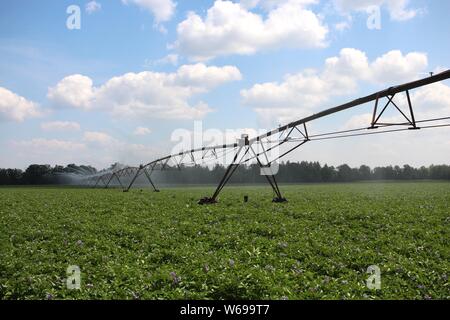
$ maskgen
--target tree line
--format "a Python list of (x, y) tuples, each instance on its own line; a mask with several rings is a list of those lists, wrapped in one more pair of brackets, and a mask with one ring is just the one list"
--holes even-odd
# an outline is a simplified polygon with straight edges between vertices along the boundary
[[(376, 180), (450, 180), (450, 165), (433, 165), (426, 167), (415, 168), (409, 165), (399, 166), (388, 166), (371, 168), (365, 164), (357, 168), (352, 168), (346, 164), (335, 167), (334, 166), (322, 165), (318, 162), (288, 162), (280, 163), (278, 174), (276, 175), (277, 181), (282, 183), (345, 182)], [(71, 164), (65, 167), (33, 164), (24, 171), (17, 169), (0, 169), (0, 185), (46, 185), (73, 184), (79, 181), (79, 177), (84, 174), (90, 174), (99, 172), (94, 167)], [(166, 171), (158, 171), (152, 174), (155, 182), (170, 184), (202, 184), (217, 183), (225, 173), (226, 167), (218, 165), (212, 168), (198, 165), (194, 166), (182, 166), (180, 170), (173, 168)], [(265, 183), (265, 177), (260, 174), (260, 168), (256, 163), (246, 166), (240, 166), (231, 179), (230, 183)], [(114, 168), (118, 164), (114, 164), (109, 168)], [(144, 177), (140, 177), (142, 182)]]
[(0, 185), (41, 185), (64, 184), (69, 184), (73, 182), (73, 177), (83, 174), (92, 174), (97, 172), (96, 168), (89, 166), (79, 166), (74, 164), (70, 164), (65, 167), (63, 166), (57, 165), (53, 167), (48, 165), (31, 164), (25, 171), (18, 169), (0, 169)]

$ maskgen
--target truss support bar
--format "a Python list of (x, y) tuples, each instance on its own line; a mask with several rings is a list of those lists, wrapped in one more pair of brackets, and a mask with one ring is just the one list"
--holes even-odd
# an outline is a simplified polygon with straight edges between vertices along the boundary
[(143, 170), (143, 169), (142, 165), (137, 171), (132, 180), (127, 188), (127, 189), (124, 190), (124, 192), (129, 192), (129, 191), (133, 185), (135, 181), (139, 176), (140, 175), (142, 170)]
[(217, 203), (217, 199), (220, 193), (224, 187), (228, 182), (236, 170), (239, 166), (243, 159), (247, 154), (250, 148), (248, 146), (244, 154), (238, 162), (237, 160), (241, 152), (244, 147), (242, 145), (238, 150), (234, 158), (232, 163), (228, 166), (226, 171), (215, 191), (212, 197), (205, 197), (199, 200), (198, 204), (202, 205), (209, 204), (213, 204)]
[(408, 129), (414, 129), (416, 130), (421, 128), (417, 127), (414, 113), (410, 97), (409, 90), (406, 90), (406, 93), (409, 110), (410, 111), (411, 121), (412, 127)]
[(113, 176), (114, 178), (115, 173), (112, 173), (109, 178), (105, 186), (106, 190), (108, 188), (110, 183), (111, 183)]
[(94, 186), (92, 187), (95, 188), (96, 188), (100, 182), (101, 179), (102, 181), (102, 176), (99, 176)]
[(287, 151), (280, 156), (270, 162), (269, 164), (271, 164), (276, 161), (280, 159), (290, 153), (297, 149), (309, 141), (311, 140), (303, 140), (301, 143)]
[[(275, 175), (271, 174), (272, 175), (265, 174), (264, 175), (268, 182), (271, 186), (276, 196), (273, 200), (274, 203), (278, 203), (287, 202), (287, 200), (283, 197), (279, 188), (276, 180)], [(270, 169), (270, 163), (266, 166), (263, 165), (255, 151), (254, 151), (252, 147), (250, 147), (252, 151), (255, 156), (258, 163), (261, 169), (265, 167), (269, 167)]]
[(154, 190), (154, 192), (159, 192), (161, 191), (157, 189), (154, 184), (151, 178), (151, 174), (153, 171), (153, 169), (151, 173), (148, 173), (147, 169), (144, 169), (144, 172), (148, 180), (152, 186)]
[(118, 181), (120, 186), (121, 186), (122, 189), (124, 189), (124, 187), (118, 175), (116, 174), (113, 175), (115, 176), (117, 181)]
[(378, 109), (379, 97), (377, 96), (375, 101), (375, 105), (374, 107), (372, 119), (371, 123), (371, 127), (368, 129), (372, 129), (375, 128), (376, 119), (377, 109)]

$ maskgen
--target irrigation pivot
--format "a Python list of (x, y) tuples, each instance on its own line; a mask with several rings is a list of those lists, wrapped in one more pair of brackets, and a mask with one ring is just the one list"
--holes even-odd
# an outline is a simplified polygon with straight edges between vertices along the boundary
[[(232, 153), (233, 159), (227, 168), (225, 173), (211, 197), (205, 197), (199, 200), (199, 204), (213, 204), (217, 202), (220, 193), (240, 165), (255, 161), (262, 170), (275, 195), (273, 202), (281, 203), (287, 201), (283, 196), (276, 180), (272, 167), (275, 162), (307, 143), (313, 141), (336, 139), (368, 135), (390, 133), (413, 130), (450, 127), (450, 115), (442, 115), (440, 117), (417, 120), (409, 91), (445, 80), (450, 78), (450, 69), (426, 78), (393, 87), (371, 94), (298, 120), (251, 139), (245, 135), (236, 143), (204, 147), (185, 151), (160, 158), (138, 167), (128, 167), (123, 169), (106, 171), (84, 177), (87, 184), (96, 187), (102, 184), (107, 189), (114, 177), (125, 191), (129, 191), (138, 177), (144, 174), (155, 192), (159, 192), (151, 178), (153, 171), (158, 170), (181, 169), (181, 164), (193, 164), (204, 163), (207, 159), (214, 160)], [(314, 121), (368, 103), (374, 103), (372, 111), (372, 120), (364, 127), (345, 130), (311, 134), (308, 130), (309, 124)], [(393, 123), (383, 122), (382, 117), (389, 107), (403, 118), (402, 122)], [(407, 107), (402, 110), (393, 98), (401, 94), (405, 95)], [(271, 156), (270, 151), (292, 143), (284, 153)], [(131, 182), (125, 187), (122, 182), (121, 177), (131, 177)], [(384, 106), (380, 103), (384, 101)]]

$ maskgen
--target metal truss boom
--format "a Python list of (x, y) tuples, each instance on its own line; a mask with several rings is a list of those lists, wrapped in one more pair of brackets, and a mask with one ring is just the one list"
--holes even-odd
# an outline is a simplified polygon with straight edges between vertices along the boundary
[[(181, 169), (181, 165), (188, 161), (194, 165), (203, 162), (206, 158), (219, 159), (219, 150), (230, 150), (222, 153), (223, 157), (229, 152), (235, 151), (233, 161), (229, 164), (212, 197), (206, 197), (200, 200), (199, 204), (207, 204), (216, 203), (220, 193), (240, 165), (252, 161), (256, 161), (260, 168), (268, 174), (264, 174), (275, 195), (274, 202), (285, 202), (271, 167), (277, 160), (281, 159), (310, 141), (315, 141), (403, 131), (420, 129), (449, 127), (450, 123), (441, 124), (441, 121), (450, 120), (450, 117), (417, 120), (414, 111), (410, 91), (431, 84), (450, 79), (450, 69), (430, 77), (388, 88), (334, 107), (295, 121), (251, 139), (245, 136), (236, 143), (197, 148), (162, 157), (138, 167), (129, 167), (118, 170), (103, 171), (96, 174), (85, 177), (88, 184), (94, 183), (94, 189), (101, 181), (107, 189), (114, 177), (125, 191), (129, 191), (136, 181), (138, 177), (144, 174), (155, 192), (159, 191), (150, 177), (155, 170), (167, 170), (171, 168)], [(310, 122), (353, 108), (366, 104), (374, 101), (371, 121), (367, 127), (322, 133), (310, 134), (307, 129)], [(382, 117), (390, 106), (401, 116), (404, 122), (394, 123), (387, 123), (382, 121)], [(272, 159), (267, 155), (272, 151), (288, 143), (297, 143), (293, 147)], [(406, 96), (407, 110), (403, 110), (393, 99), (403, 92)], [(126, 188), (122, 185), (121, 177), (130, 177), (131, 181)], [(379, 108), (382, 99), (388, 99), (383, 108)], [(432, 122), (438, 123), (424, 126), (419, 125)], [(396, 126), (404, 128), (383, 129)], [(200, 160), (195, 158), (197, 154), (201, 156)], [(258, 146), (262, 151), (255, 150)]]

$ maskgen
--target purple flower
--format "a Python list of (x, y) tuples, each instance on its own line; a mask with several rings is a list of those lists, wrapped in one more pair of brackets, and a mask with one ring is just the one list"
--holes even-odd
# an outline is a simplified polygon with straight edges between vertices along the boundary
[(230, 267), (234, 267), (235, 263), (236, 262), (232, 259), (229, 260), (229, 265)]
[(49, 293), (49, 294), (46, 295), (46, 299), (49, 300), (53, 300), (54, 296), (53, 295)]

